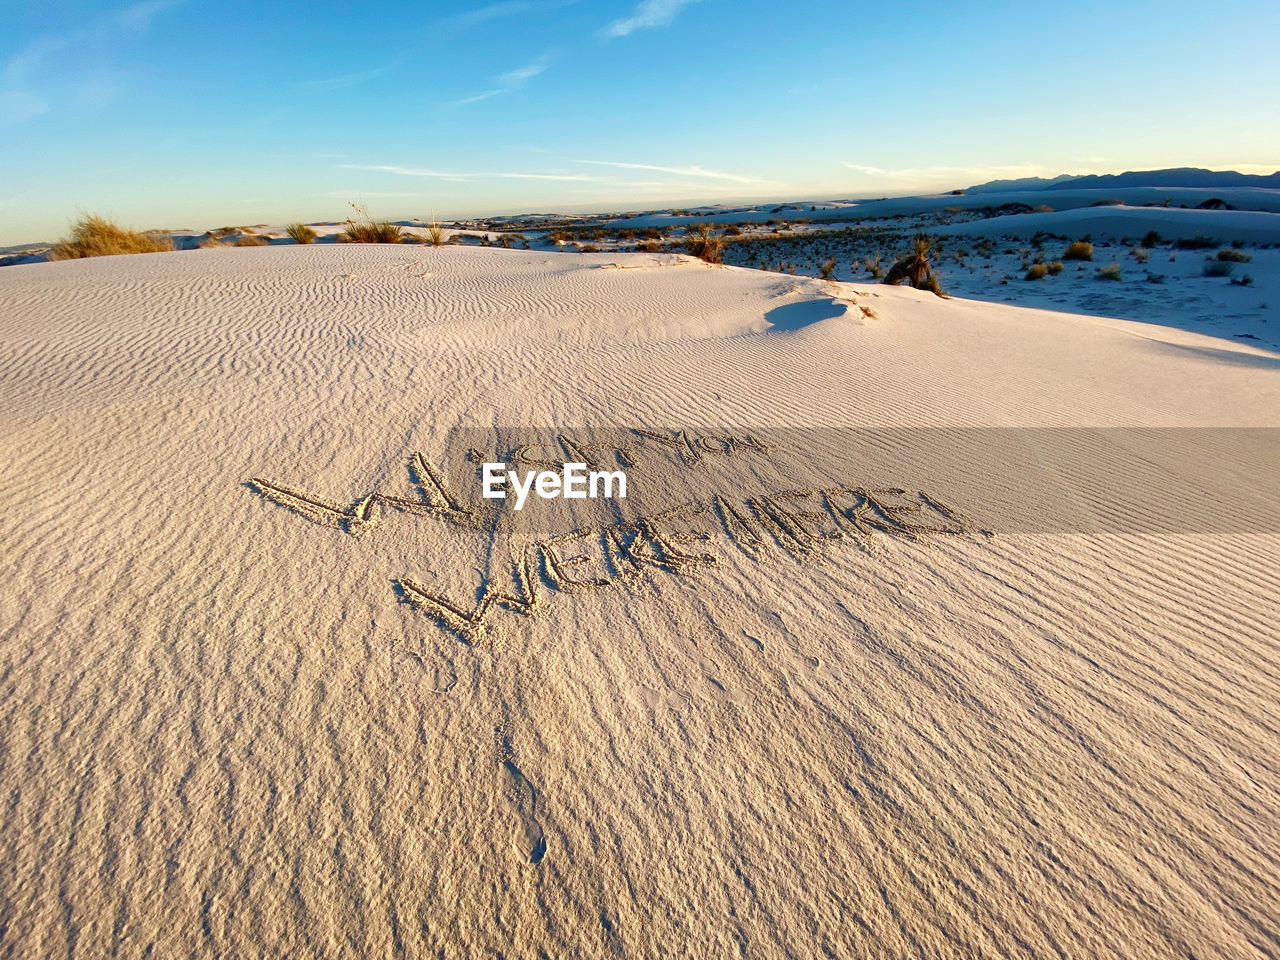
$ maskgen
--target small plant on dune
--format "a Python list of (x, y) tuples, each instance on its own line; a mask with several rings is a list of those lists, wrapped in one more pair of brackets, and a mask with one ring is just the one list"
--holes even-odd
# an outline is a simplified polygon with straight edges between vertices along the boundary
[(347, 228), (341, 235), (342, 242), (355, 243), (400, 243), (403, 239), (401, 227), (386, 221), (373, 221), (369, 215), (366, 206), (351, 202), (350, 205), (356, 213), (357, 219), (347, 219)]
[(291, 223), (286, 229), (286, 234), (297, 243), (302, 244), (309, 244), (315, 241), (317, 234), (315, 230), (308, 225), (301, 223)]
[(1133, 248), (1132, 255), (1137, 262), (1142, 263), (1146, 263), (1148, 259), (1148, 254), (1147, 249), (1141, 246)]
[(444, 244), (446, 236), (444, 229), (438, 221), (433, 216), (431, 221), (427, 228), (427, 239), (432, 246), (439, 246)]
[(717, 264), (722, 262), (725, 243), (723, 235), (716, 231), (708, 224), (703, 223), (690, 228), (689, 234), (685, 241), (686, 249), (694, 256), (708, 263)]
[(1228, 277), (1233, 271), (1235, 266), (1234, 262), (1217, 260), (1213, 260), (1205, 263), (1203, 270), (1203, 275), (1207, 277)]
[(881, 255), (878, 250), (874, 254), (864, 259), (863, 265), (871, 275), (873, 279), (882, 279), (884, 272), (881, 262)]
[(1150, 230), (1143, 236), (1141, 243), (1142, 247), (1149, 249), (1157, 245), (1161, 242), (1160, 234), (1154, 230)]
[(834, 278), (836, 262), (834, 257), (828, 257), (819, 267), (819, 278), (826, 280), (830, 280)]
[(1181, 238), (1176, 241), (1176, 247), (1180, 249), (1191, 250), (1209, 249), (1221, 245), (1217, 239), (1198, 233), (1189, 238), (1185, 237)]
[(216, 233), (211, 231), (203, 235), (197, 243), (197, 247), (201, 249), (214, 248), (221, 248), (229, 245), (223, 242)]
[(235, 241), (234, 245), (238, 247), (249, 247), (264, 246), (269, 244), (269, 240), (265, 237), (252, 233), (248, 233), (241, 236)]
[(61, 260), (110, 255), (161, 252), (174, 250), (172, 240), (167, 236), (159, 233), (139, 232), (120, 227), (100, 215), (83, 215), (71, 225), (70, 236), (54, 245), (49, 255), (49, 260)]
[(915, 289), (929, 290), (939, 296), (946, 296), (937, 278), (933, 273), (930, 255), (934, 245), (933, 239), (928, 234), (918, 233), (913, 239), (911, 252), (897, 259), (884, 279), (885, 284), (898, 284), (906, 282)]
[(1114, 281), (1121, 281), (1121, 265), (1117, 262), (1112, 262), (1106, 266), (1098, 269), (1097, 274), (1098, 279)]
[(1055, 276), (1060, 274), (1064, 271), (1065, 267), (1064, 263), (1061, 261), (1054, 261), (1047, 264), (1048, 273)]
[(1083, 240), (1071, 243), (1064, 252), (1062, 259), (1064, 260), (1092, 261), (1094, 249), (1092, 243)]
[(1223, 249), (1217, 252), (1217, 261), (1229, 262), (1246, 263), (1251, 262), (1253, 256), (1238, 249)]
[(1024, 279), (1030, 281), (1038, 280), (1042, 279), (1048, 275), (1049, 269), (1047, 265), (1043, 263), (1037, 263), (1030, 266), (1027, 271)]

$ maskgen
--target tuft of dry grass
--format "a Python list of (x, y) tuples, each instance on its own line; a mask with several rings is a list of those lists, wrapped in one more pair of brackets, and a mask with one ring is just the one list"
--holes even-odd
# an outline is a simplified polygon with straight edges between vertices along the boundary
[(82, 215), (78, 220), (72, 223), (69, 237), (60, 241), (54, 246), (49, 255), (49, 260), (64, 260), (100, 256), (173, 251), (173, 243), (169, 237), (161, 234), (139, 232), (121, 227), (98, 215)]
[(1070, 244), (1066, 249), (1062, 257), (1063, 261), (1068, 260), (1092, 261), (1094, 249), (1092, 243), (1085, 241), (1077, 241)]
[(386, 221), (373, 221), (368, 214), (367, 207), (353, 202), (349, 204), (355, 210), (358, 220), (347, 219), (347, 229), (339, 236), (343, 242), (354, 243), (401, 243), (403, 239), (401, 227)]
[(723, 258), (725, 242), (722, 234), (712, 229), (711, 225), (703, 223), (690, 228), (689, 234), (685, 241), (685, 246), (691, 254), (708, 263), (717, 264), (722, 262)]
[(1024, 280), (1033, 281), (1042, 279), (1049, 274), (1049, 266), (1043, 263), (1037, 263), (1031, 265), (1027, 271)]
[(291, 223), (286, 229), (286, 234), (297, 243), (302, 244), (309, 244), (314, 242), (317, 236), (316, 232), (311, 226), (301, 223)]
[(443, 227), (433, 218), (427, 229), (427, 238), (429, 243), (434, 246), (439, 246), (444, 244), (446, 239), (446, 235)]
[(1122, 279), (1122, 271), (1121, 264), (1117, 262), (1111, 262), (1107, 266), (1099, 268), (1097, 272), (1097, 278), (1102, 280), (1119, 281)]
[(265, 237), (256, 234), (248, 233), (241, 236), (235, 241), (234, 245), (238, 247), (252, 247), (269, 245), (269, 240)]

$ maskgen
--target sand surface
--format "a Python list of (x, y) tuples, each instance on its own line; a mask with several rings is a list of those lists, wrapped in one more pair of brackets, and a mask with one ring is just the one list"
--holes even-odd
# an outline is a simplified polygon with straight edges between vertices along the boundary
[[(321, 246), (197, 251), (13, 267), (0, 272), (0, 787), (0, 957), (1262, 957), (1280, 955), (1280, 540), (1275, 525), (1209, 534), (1193, 513), (1172, 533), (1135, 533), (1097, 497), (1078, 495), (1080, 514), (1114, 524), (904, 534), (891, 523), (838, 537), (807, 536), (787, 519), (753, 542), (748, 524), (702, 540), (634, 534), (637, 512), (719, 493), (718, 483), (816, 484), (848, 428), (1205, 428), (1280, 427), (1280, 361), (1273, 353), (1180, 330), (707, 265), (677, 255), (555, 255), (471, 248)], [(546, 548), (570, 517), (484, 513), (475, 503), (459, 438), (518, 437), (520, 428), (646, 430), (697, 444), (633, 438), (661, 482), (607, 508), (600, 558), (585, 540)], [(1213, 508), (1227, 514), (1276, 499), (1278, 480), (1247, 461)], [(1154, 466), (1156, 499), (1214, 460), (1171, 457)], [(771, 453), (728, 447), (749, 433), (769, 440)], [(826, 452), (803, 462), (786, 451), (813, 442)], [(984, 498), (972, 493), (955, 511), (981, 516)], [(627, 535), (654, 542), (626, 554)]]

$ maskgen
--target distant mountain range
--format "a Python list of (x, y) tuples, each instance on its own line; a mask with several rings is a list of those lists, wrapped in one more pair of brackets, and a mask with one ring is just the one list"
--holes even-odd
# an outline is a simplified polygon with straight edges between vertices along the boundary
[(1076, 176), (1064, 175), (1052, 178), (1028, 178), (1012, 180), (995, 180), (968, 188), (968, 193), (1078, 189), (1101, 189), (1135, 187), (1184, 187), (1207, 188), (1250, 187), (1280, 189), (1280, 172), (1267, 175), (1244, 174), (1234, 171), (1216, 171), (1200, 168), (1172, 168), (1150, 171), (1133, 171), (1117, 174)]

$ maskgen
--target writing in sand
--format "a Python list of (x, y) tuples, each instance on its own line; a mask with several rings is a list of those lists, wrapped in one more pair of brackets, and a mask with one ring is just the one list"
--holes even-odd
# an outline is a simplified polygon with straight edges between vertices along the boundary
[[(472, 644), (495, 641), (514, 621), (539, 614), (555, 593), (631, 588), (656, 575), (695, 577), (721, 566), (732, 551), (757, 564), (784, 558), (806, 562), (836, 542), (853, 543), (867, 550), (877, 535), (914, 541), (932, 537), (966, 535), (973, 527), (959, 512), (928, 493), (883, 486), (869, 487), (837, 479), (820, 485), (762, 490), (750, 495), (710, 489), (703, 495), (654, 509), (639, 507), (634, 517), (619, 516), (616, 510), (607, 519), (568, 526), (541, 536), (506, 536), (506, 555), (483, 579), (469, 602), (426, 585), (429, 575), (406, 573), (393, 580), (397, 593), (463, 641)], [(481, 495), (480, 470), (470, 496), (454, 485), (419, 452), (408, 458), (413, 497), (374, 492), (347, 508), (303, 490), (258, 477), (249, 485), (266, 498), (312, 521), (326, 524), (360, 537), (395, 512), (428, 516), (475, 535), (477, 555), (495, 556), (493, 547), (503, 529), (503, 514)], [(765, 457), (771, 449), (754, 438), (705, 437), (689, 443), (685, 450), (751, 451)], [(562, 437), (563, 446), (581, 461), (582, 445)], [(697, 467), (702, 459), (683, 456), (676, 461), (685, 469)], [(514, 452), (516, 461), (532, 462), (527, 445)], [(480, 462), (473, 449), (467, 459)], [(692, 440), (680, 430), (681, 443)]]

